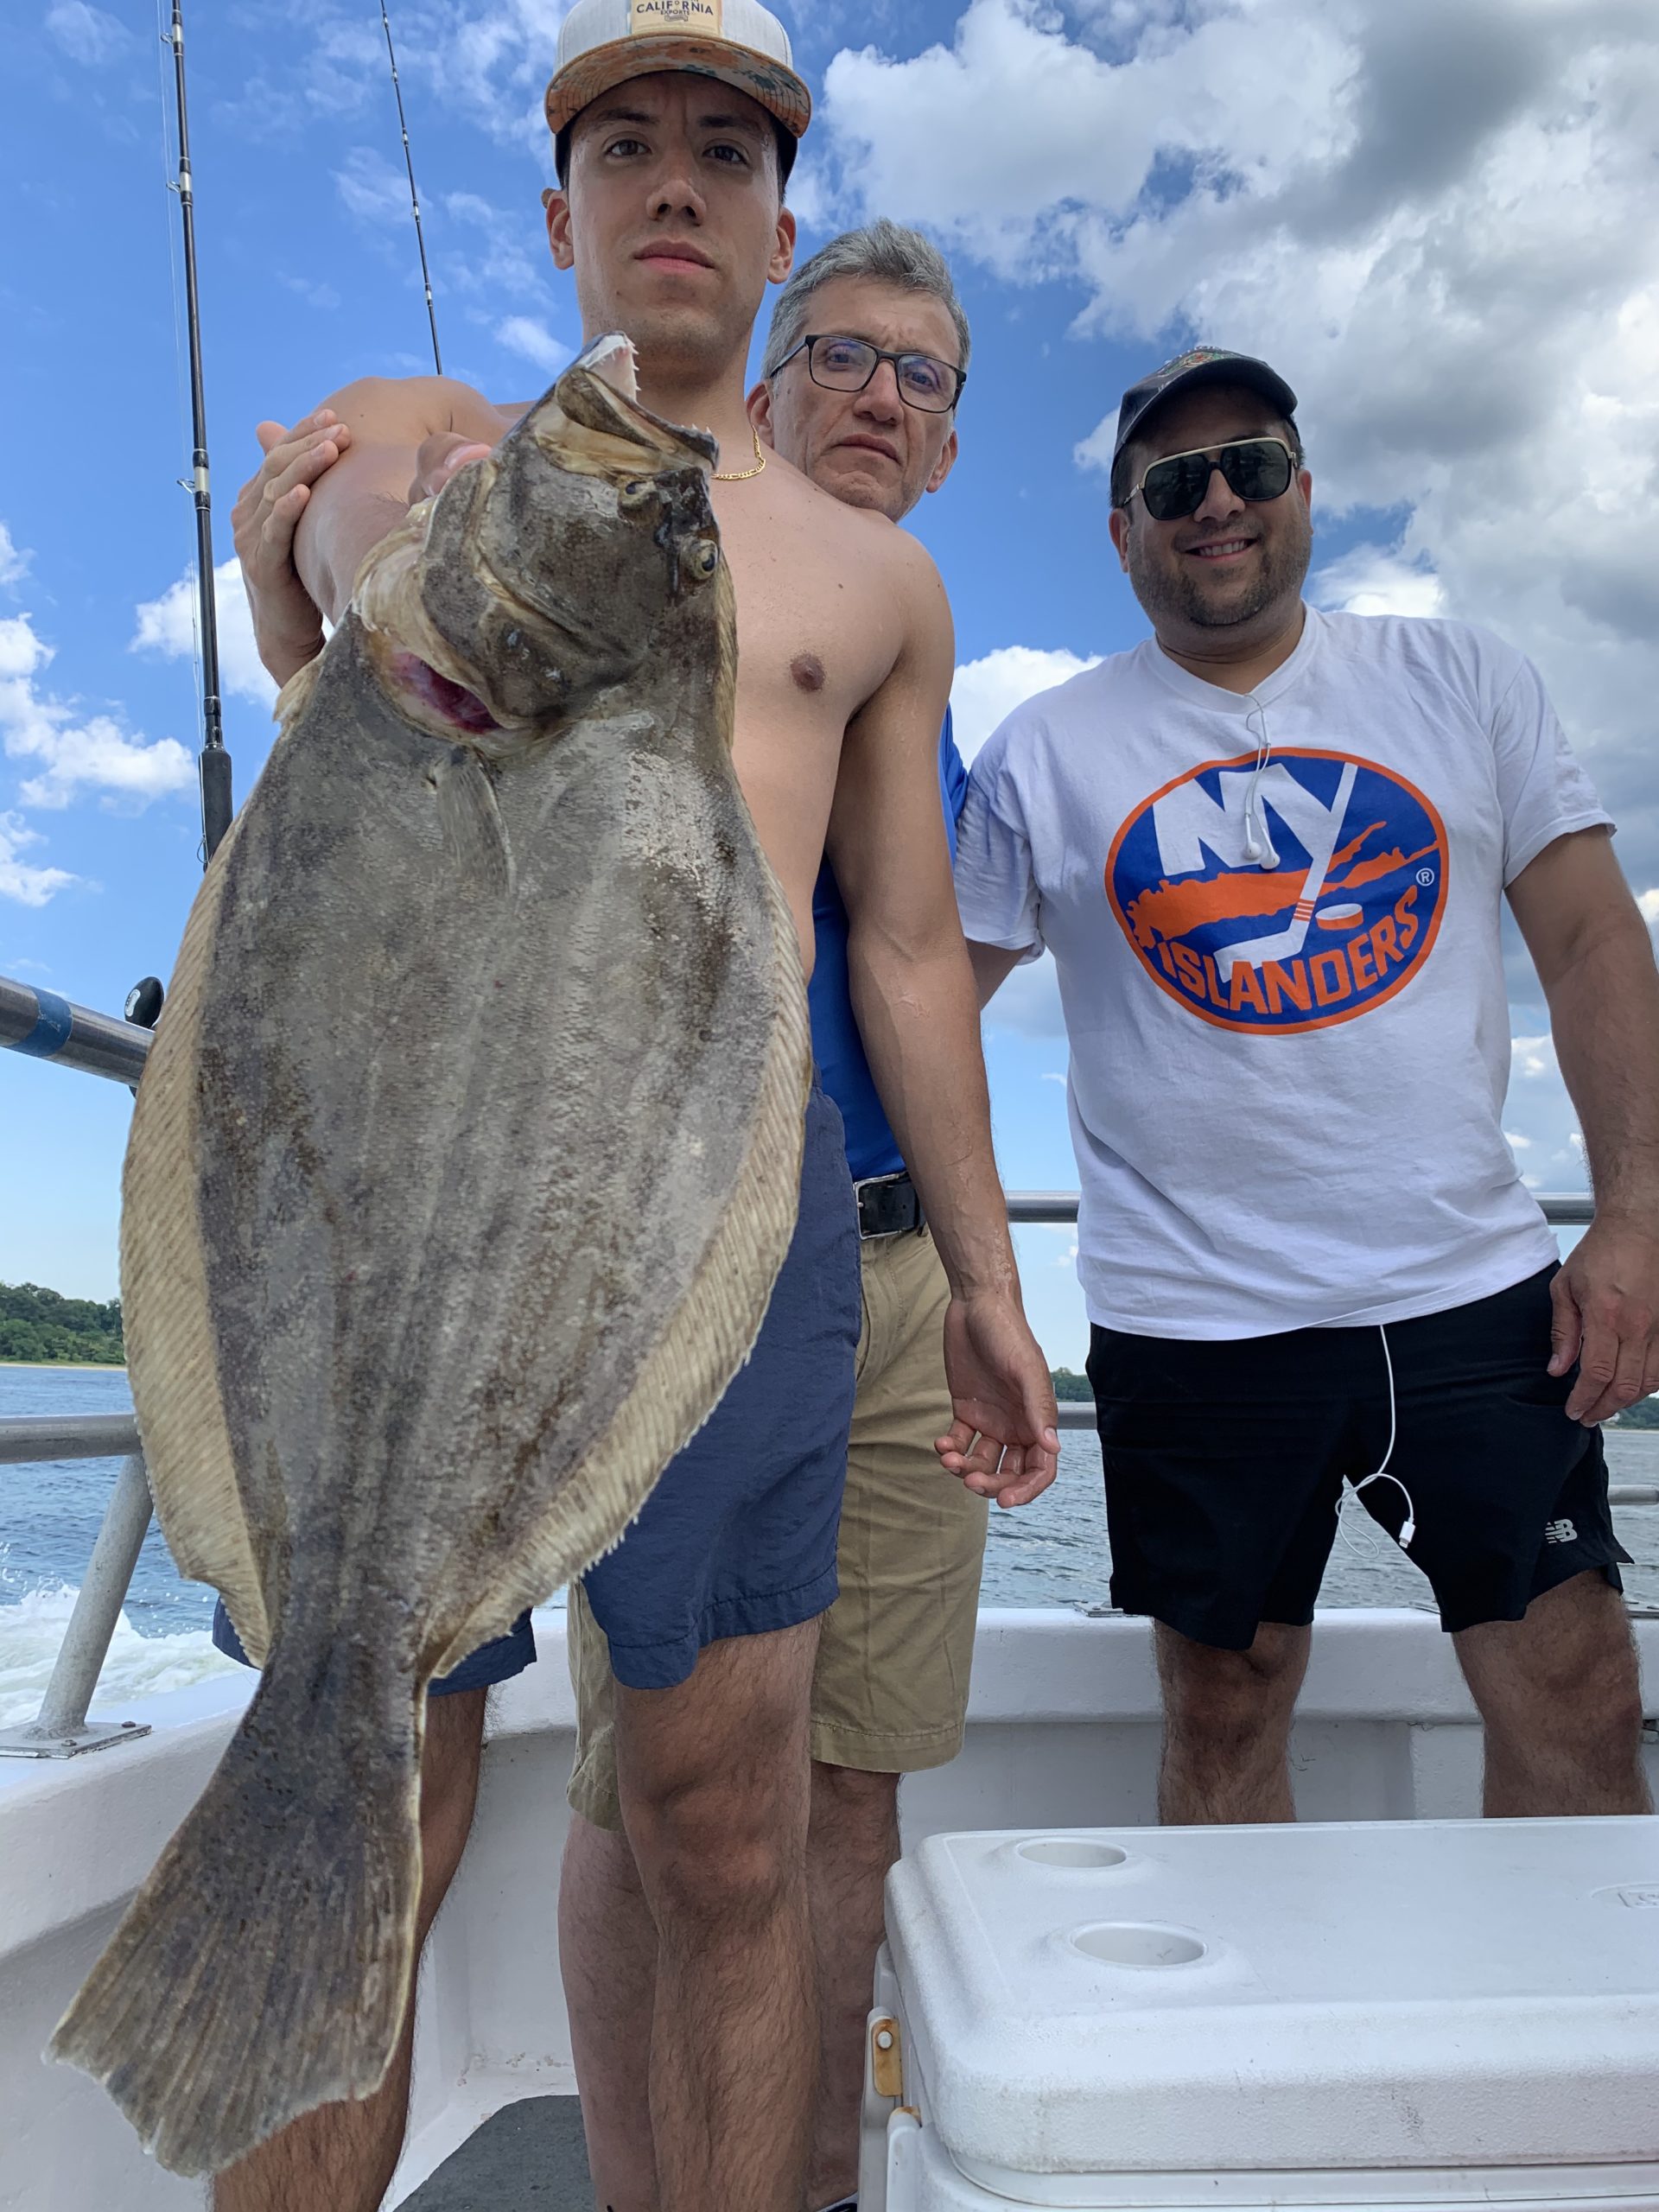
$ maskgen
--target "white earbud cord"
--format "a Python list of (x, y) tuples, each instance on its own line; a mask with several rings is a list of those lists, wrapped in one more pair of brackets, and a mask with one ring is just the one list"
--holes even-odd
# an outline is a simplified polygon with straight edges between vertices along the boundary
[(1260, 728), (1256, 734), (1257, 757), (1244, 804), (1244, 854), (1246, 861), (1264, 869), (1278, 868), (1279, 860), (1266, 827), (1260, 798), (1260, 783), (1271, 756), (1271, 743), (1268, 732), (1265, 708), (1254, 692), (1249, 693), (1253, 712), (1246, 716), (1247, 729), (1254, 719), (1259, 718)]
[[(1408, 1550), (1415, 1534), (1414, 1507), (1404, 1482), (1391, 1471), (1389, 1466), (1397, 1438), (1397, 1407), (1392, 1358), (1385, 1325), (1379, 1325), (1389, 1389), (1389, 1427), (1388, 1446), (1379, 1467), (1357, 1482), (1344, 1478), (1354, 1498), (1370, 1484), (1387, 1481), (1399, 1489), (1405, 1502), (1406, 1516), (1395, 1540), (1402, 1550)], [(1339, 1489), (1337, 1508), (1339, 1534), (1351, 1549), (1358, 1550), (1341, 1522), (1342, 1492)]]

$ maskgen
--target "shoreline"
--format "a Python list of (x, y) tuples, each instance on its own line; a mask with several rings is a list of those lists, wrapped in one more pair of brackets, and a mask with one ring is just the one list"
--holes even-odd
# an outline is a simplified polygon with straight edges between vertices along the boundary
[(0, 1370), (57, 1373), (126, 1374), (126, 1363), (46, 1362), (0, 1358)]

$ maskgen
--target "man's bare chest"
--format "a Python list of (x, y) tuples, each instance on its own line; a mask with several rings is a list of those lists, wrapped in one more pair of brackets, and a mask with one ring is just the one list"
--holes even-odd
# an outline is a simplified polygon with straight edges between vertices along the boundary
[(728, 531), (724, 539), (735, 589), (738, 639), (738, 715), (741, 723), (762, 715), (820, 730), (837, 745), (847, 727), (891, 675), (903, 643), (903, 623), (890, 591), (882, 593), (879, 570), (826, 558), (827, 548), (809, 558), (791, 557), (788, 551), (747, 543)]

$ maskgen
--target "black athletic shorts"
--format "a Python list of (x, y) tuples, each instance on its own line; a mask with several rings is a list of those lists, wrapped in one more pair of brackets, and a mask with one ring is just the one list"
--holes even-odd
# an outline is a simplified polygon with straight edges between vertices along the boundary
[[(1357, 1483), (1381, 1465), (1389, 1440), (1389, 1392), (1382, 1332), (1377, 1326), (1314, 1328), (1241, 1340), (1196, 1341), (1132, 1335), (1095, 1325), (1088, 1363), (1103, 1448), (1115, 1606), (1154, 1618), (1201, 1644), (1243, 1650), (1262, 1622), (1307, 1624), (1334, 1540), (1343, 1478)], [(1398, 1426), (1389, 1467), (1408, 1491), (1416, 1526), (1407, 1555), (1427, 1575), (1446, 1631), (1522, 1617), (1533, 1598), (1590, 1568), (1622, 1590), (1617, 1562), (1630, 1560), (1612, 1533), (1601, 1434), (1564, 1416), (1573, 1376), (1549, 1376), (1552, 1266), (1510, 1288), (1459, 1308), (1387, 1325)], [(1374, 1482), (1361, 1495), (1374, 1519), (1397, 1539), (1407, 1515), (1405, 1497), (1394, 1482)]]

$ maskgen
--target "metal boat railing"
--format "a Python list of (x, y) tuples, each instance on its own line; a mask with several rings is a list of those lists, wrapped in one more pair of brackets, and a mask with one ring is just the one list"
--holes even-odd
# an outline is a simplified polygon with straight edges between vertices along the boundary
[[(137, 1723), (87, 1722), (86, 1717), (150, 1520), (151, 1501), (135, 1420), (129, 1414), (0, 1418), (0, 1465), (120, 1456), (124, 1460), (35, 1721), (0, 1733), (0, 1755), (63, 1759), (149, 1732)], [(49, 993), (0, 976), (0, 1046), (111, 1079), (136, 1085), (154, 1038), (150, 1029), (78, 1006)], [(1008, 1217), (1015, 1224), (1068, 1224), (1077, 1222), (1079, 1198), (1075, 1192), (1011, 1192), (1007, 1194)], [(1553, 1226), (1581, 1226), (1593, 1218), (1593, 1203), (1588, 1193), (1543, 1193), (1538, 1200)], [(1062, 1431), (1092, 1430), (1096, 1421), (1092, 1402), (1061, 1402), (1058, 1423)], [(1619, 1484), (1610, 1488), (1610, 1502), (1623, 1505), (1659, 1503), (1659, 1484)]]
[(0, 1047), (131, 1085), (137, 1084), (154, 1038), (151, 1029), (77, 1005), (55, 994), (0, 976)]

